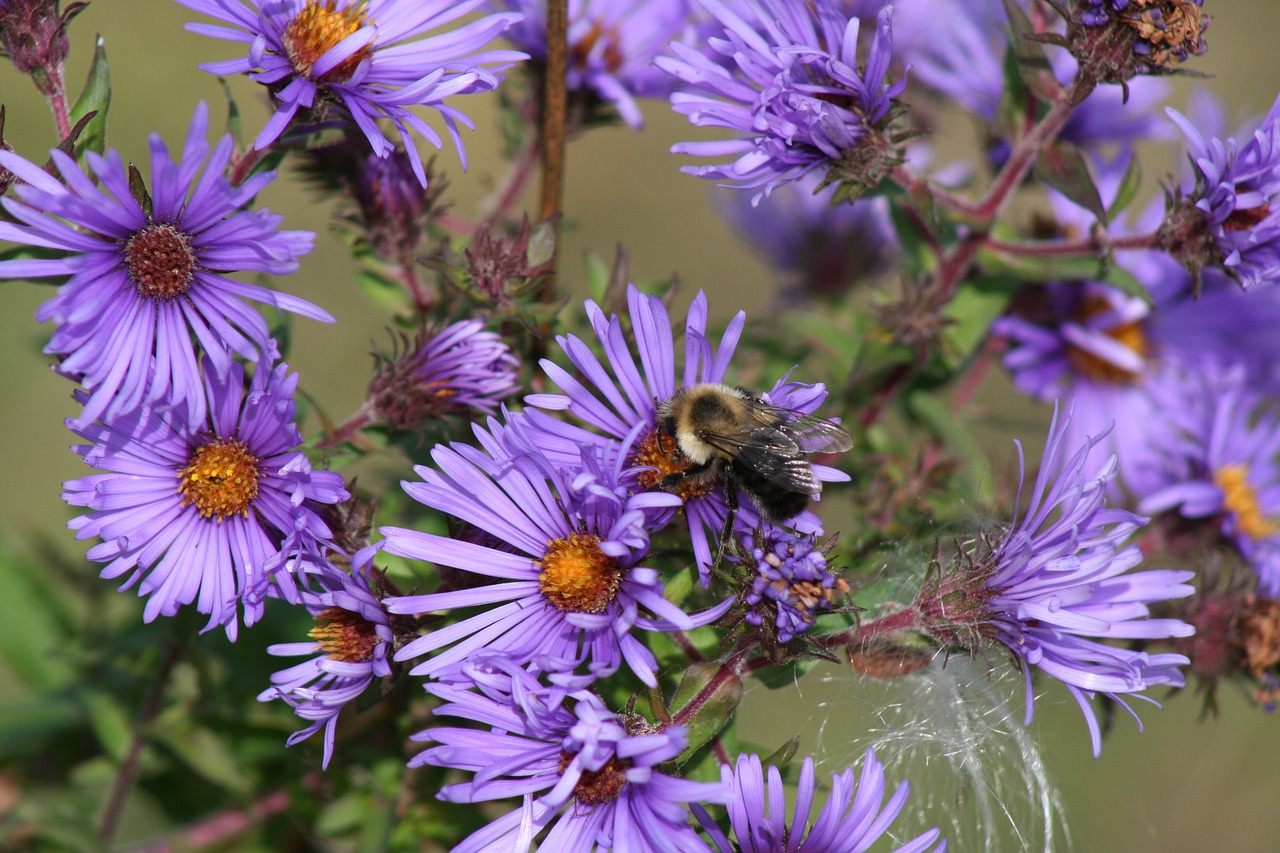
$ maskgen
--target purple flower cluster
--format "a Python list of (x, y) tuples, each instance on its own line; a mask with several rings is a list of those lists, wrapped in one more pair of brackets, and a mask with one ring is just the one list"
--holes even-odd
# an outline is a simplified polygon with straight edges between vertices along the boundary
[(264, 598), (272, 592), (297, 601), (295, 572), (304, 574), (308, 559), (322, 549), (333, 534), (317, 512), (321, 505), (339, 503), (349, 498), (339, 474), (314, 470), (298, 448), (303, 440), (295, 425), (293, 396), (298, 377), (281, 364), (260, 363), (246, 388), (243, 367), (234, 361), (222, 372), (206, 357), (199, 388), (206, 417), (192, 418), (173, 398), (144, 405), (124, 415), (84, 426), (68, 420), (68, 427), (90, 443), (72, 448), (99, 472), (64, 484), (63, 500), (90, 511), (68, 523), (79, 540), (98, 536), (104, 541), (88, 550), (88, 559), (109, 564), (101, 572), (106, 579), (128, 574), (123, 588), (138, 587), (139, 594), (148, 596), (144, 619), (175, 615), (181, 606), (194, 603), (199, 612), (210, 615), (207, 629), (222, 625), (233, 641), (238, 634), (238, 611), (243, 607), (245, 624), (252, 624), (262, 615)]
[(278, 656), (318, 655), (272, 675), (271, 686), (259, 695), (259, 701), (281, 700), (289, 704), (298, 716), (311, 724), (291, 735), (286, 744), (292, 746), (324, 728), (323, 768), (331, 761), (338, 717), (344, 707), (365, 692), (374, 679), (392, 676), (390, 654), (395, 641), (393, 624), (371, 583), (371, 548), (351, 558), (350, 574), (326, 560), (314, 572), (314, 588), (301, 591), (301, 602), (318, 622), (309, 635), (312, 641), (271, 645), (266, 651)]
[(1193, 225), (1210, 236), (1215, 250), (1208, 259), (1191, 261), (1196, 270), (1206, 260), (1212, 265), (1220, 266), (1246, 289), (1280, 282), (1280, 212), (1273, 206), (1280, 195), (1280, 102), (1279, 98), (1255, 132), (1241, 145), (1232, 136), (1225, 139), (1203, 134), (1191, 120), (1175, 110), (1167, 110), (1170, 116), (1187, 137), (1187, 154), (1194, 171), (1195, 184), (1183, 192), (1200, 215)]
[(190, 419), (202, 419), (204, 402), (196, 345), (220, 372), (226, 370), (234, 353), (248, 360), (279, 357), (264, 318), (243, 302), (246, 298), (328, 323), (334, 318), (304, 300), (227, 277), (239, 271), (287, 274), (297, 270), (299, 258), (311, 250), (315, 236), (309, 232), (277, 231), (282, 217), (246, 208), (275, 175), (263, 172), (233, 187), (224, 176), (234, 148), (229, 134), (210, 151), (207, 140), (208, 110), (202, 102), (195, 111), (181, 157), (175, 162), (158, 136), (151, 136), (150, 188), (141, 197), (130, 177), (130, 168), (113, 149), (103, 157), (87, 153), (90, 175), (61, 150), (50, 154), (63, 180), (53, 179), (38, 166), (10, 152), (0, 151), (0, 165), (24, 180), (2, 204), (15, 221), (0, 223), (0, 239), (57, 252), (60, 257), (0, 261), (0, 278), (66, 278), (57, 295), (39, 308), (36, 319), (59, 324), (44, 351), (59, 358), (58, 372), (81, 383), (89, 394), (80, 424), (124, 414), (164, 399), (187, 408)]
[(744, 599), (747, 610), (745, 618), (748, 623), (759, 626), (766, 618), (771, 618), (778, 642), (785, 644), (811, 627), (820, 613), (833, 608), (837, 598), (849, 593), (849, 584), (829, 569), (826, 553), (813, 536), (803, 536), (769, 525), (756, 543), (746, 536), (746, 555), (739, 559), (754, 573), (750, 588)]
[[(740, 755), (735, 766), (721, 765), (722, 783), (731, 786), (733, 797), (728, 806), (729, 824), (736, 846), (699, 805), (693, 808), (716, 853), (859, 853), (883, 837), (906, 805), (910, 786), (904, 781), (885, 802), (886, 787), (885, 767), (868, 748), (860, 777), (855, 784), (852, 767), (832, 776), (828, 800), (812, 824), (808, 823), (815, 800), (815, 775), (813, 758), (806, 756), (801, 766), (795, 806), (789, 820), (785, 810), (785, 790), (779, 769), (771, 764), (766, 775), (756, 754)], [(897, 853), (945, 853), (947, 846), (936, 827), (893, 849)]]
[(225, 23), (216, 25), (188, 24), (190, 31), (250, 46), (243, 58), (203, 64), (200, 68), (216, 75), (244, 74), (269, 88), (278, 107), (253, 144), (260, 151), (280, 139), (297, 120), (312, 122), (329, 119), (330, 112), (365, 135), (376, 154), (386, 157), (396, 148), (377, 123), (386, 119), (397, 129), (418, 180), (425, 186), (426, 175), (411, 132), (441, 148), (441, 137), (409, 107), (426, 106), (439, 112), (466, 166), (458, 124), (472, 126), (467, 116), (446, 102), (450, 97), (493, 90), (502, 78), (481, 66), (503, 67), (527, 58), (523, 52), (483, 49), (521, 17), (513, 14), (487, 15), (435, 35), (428, 34), (477, 10), (486, 0), (331, 0), (321, 3), (316, 0), (179, 0), (184, 6)]
[(456, 670), (457, 679), (427, 686), (428, 691), (446, 702), (435, 710), (436, 717), (456, 717), (481, 723), (487, 730), (438, 726), (415, 737), (438, 744), (417, 755), (410, 763), (456, 768), (474, 773), (473, 781), (448, 785), (439, 794), (443, 800), (469, 803), (521, 796), (523, 805), (466, 838), (455, 852), (528, 848), (536, 833), (547, 830), (542, 849), (579, 853), (608, 849), (661, 853), (708, 851), (688, 822), (687, 802), (724, 803), (730, 799), (728, 785), (685, 780), (664, 774), (658, 767), (679, 755), (687, 743), (687, 732), (677, 725), (656, 731), (640, 720), (611, 713), (593, 692), (543, 684), (536, 676), (497, 656), (485, 656)]
[(726, 141), (681, 143), (672, 148), (673, 153), (710, 157), (734, 157), (732, 163), (684, 168), (687, 173), (725, 181), (728, 186), (764, 189), (755, 199), (812, 171), (825, 169), (854, 150), (869, 132), (888, 115), (893, 99), (903, 92), (907, 81), (886, 82), (892, 52), (891, 7), (884, 8), (875, 20), (870, 50), (860, 63), (858, 53), (862, 20), (845, 15), (829, 0), (799, 3), (782, 0), (744, 0), (736, 5), (707, 0), (702, 5), (724, 26), (723, 37), (710, 39), (706, 48), (718, 57), (678, 42), (671, 46), (673, 56), (659, 57), (654, 63), (685, 83), (671, 98), (672, 107), (698, 126), (727, 128), (738, 136)]
[(1033, 713), (1034, 691), (1031, 681), (1033, 667), (1065, 684), (1083, 710), (1097, 757), (1101, 748), (1101, 731), (1091, 700), (1099, 692), (1137, 717), (1123, 698), (1157, 685), (1181, 686), (1184, 678), (1178, 667), (1189, 663), (1185, 655), (1136, 651), (1099, 642), (1103, 640), (1154, 640), (1191, 636), (1195, 628), (1177, 619), (1149, 619), (1151, 604), (1191, 595), (1193, 572), (1166, 570), (1130, 571), (1143, 559), (1137, 545), (1123, 543), (1148, 520), (1131, 512), (1106, 507), (1106, 487), (1117, 471), (1114, 458), (1096, 468), (1087, 463), (1093, 441), (1074, 450), (1064, 442), (1068, 417), (1052, 423), (1044, 455), (1027, 508), (987, 560), (975, 568), (975, 579), (985, 588), (983, 625), (1022, 662), (1027, 684), (1027, 722)]

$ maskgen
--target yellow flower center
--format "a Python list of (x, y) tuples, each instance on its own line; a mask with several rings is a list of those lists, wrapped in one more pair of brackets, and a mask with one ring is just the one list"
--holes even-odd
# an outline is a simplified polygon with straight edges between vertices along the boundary
[(314, 617), (319, 624), (309, 632), (309, 636), (316, 641), (330, 659), (341, 662), (360, 663), (371, 660), (379, 640), (373, 623), (356, 613), (337, 606), (325, 609)]
[(250, 506), (259, 493), (259, 481), (258, 460), (249, 451), (244, 443), (236, 439), (214, 439), (193, 451), (186, 467), (179, 472), (179, 492), (183, 495), (182, 506), (194, 504), (202, 517), (212, 517), (219, 521), (237, 514), (247, 516)]
[[(310, 78), (315, 63), (338, 43), (367, 24), (367, 11), (362, 3), (356, 3), (340, 10), (336, 8), (338, 0), (326, 0), (319, 2), (312, 0), (290, 22), (285, 29), (282, 40), (292, 67), (298, 75)], [(350, 78), (361, 61), (371, 55), (371, 49), (366, 45), (314, 81), (319, 82), (344, 82)]]
[(1239, 528), (1246, 536), (1255, 541), (1274, 535), (1280, 528), (1280, 524), (1265, 515), (1260, 506), (1256, 490), (1248, 481), (1248, 467), (1243, 464), (1230, 464), (1219, 468), (1214, 474), (1214, 481), (1224, 493), (1224, 506), (1236, 516)]
[(614, 601), (622, 580), (622, 573), (615, 560), (602, 552), (599, 537), (593, 534), (579, 532), (552, 541), (542, 559), (534, 563), (539, 569), (539, 591), (560, 612), (601, 613)]
[[(1068, 361), (1076, 373), (1093, 381), (1118, 385), (1132, 384), (1139, 380), (1140, 374), (1119, 366), (1084, 349), (1068, 344), (1067, 355)], [(1149, 345), (1140, 321), (1130, 321), (1103, 330), (1104, 334), (1145, 360), (1149, 352)], [(1102, 297), (1092, 296), (1085, 298), (1075, 318), (1083, 324), (1114, 309), (1111, 303)]]
[(152, 224), (133, 234), (126, 243), (124, 252), (127, 274), (141, 297), (165, 301), (181, 296), (189, 290), (194, 278), (196, 259), (189, 236), (170, 224)]

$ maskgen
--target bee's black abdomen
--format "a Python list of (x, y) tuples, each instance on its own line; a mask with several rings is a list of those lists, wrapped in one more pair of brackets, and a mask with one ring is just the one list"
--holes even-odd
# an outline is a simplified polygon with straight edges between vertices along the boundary
[(733, 465), (733, 475), (739, 487), (751, 496), (753, 502), (765, 518), (771, 521), (785, 521), (804, 511), (808, 506), (811, 498), (808, 493), (784, 488), (760, 475), (748, 465)]

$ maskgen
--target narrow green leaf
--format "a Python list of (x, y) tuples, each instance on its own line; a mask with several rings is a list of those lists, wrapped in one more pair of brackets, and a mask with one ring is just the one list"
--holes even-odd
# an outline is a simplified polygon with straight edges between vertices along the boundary
[(1052, 68), (1041, 44), (1029, 37), (1038, 35), (1025, 12), (1016, 0), (1002, 0), (1012, 35), (1010, 44), (1019, 67), (1020, 75), (1027, 88), (1041, 101), (1052, 101), (1056, 95), (1058, 86), (1053, 77)]
[(107, 117), (111, 99), (111, 84), (104, 40), (99, 35), (96, 40), (94, 56), (83, 90), (70, 111), (69, 117), (73, 126), (91, 113), (96, 113), (82, 130), (75, 146), (77, 160), (86, 151), (93, 151), (100, 154), (105, 150)]
[(1114, 218), (1131, 204), (1134, 199), (1141, 184), (1141, 169), (1139, 159), (1135, 156), (1130, 156), (1129, 162), (1113, 200), (1107, 210), (1108, 218)]
[(89, 716), (90, 723), (104, 750), (117, 761), (122, 760), (127, 750), (132, 734), (132, 720), (115, 697), (103, 690), (86, 690), (81, 694)]
[(163, 745), (173, 752), (182, 762), (205, 779), (227, 790), (242, 793), (249, 793), (249, 778), (240, 770), (240, 761), (213, 732), (206, 728), (183, 725), (155, 726), (149, 734), (152, 740)]
[(948, 345), (944, 354), (953, 370), (957, 369), (968, 360), (986, 337), (992, 323), (1003, 311), (1009, 300), (1024, 284), (1019, 279), (1008, 276), (983, 276), (965, 283), (946, 306), (943, 313), (951, 321), (944, 326), (943, 338)]
[(987, 249), (979, 251), (978, 261), (982, 268), (988, 272), (1005, 274), (1030, 281), (1044, 282), (1062, 280), (1102, 280), (1105, 274), (1102, 261), (1095, 257), (1047, 258), (1021, 255), (1013, 256)]
[(1108, 214), (1085, 160), (1078, 148), (1070, 143), (1060, 140), (1048, 144), (1041, 148), (1035, 166), (1035, 175), (1047, 185), (1057, 190), (1073, 202), (1092, 212), (1104, 226), (1108, 221)]
[(1148, 305), (1153, 305), (1153, 298), (1148, 290), (1132, 273), (1115, 263), (1110, 263), (1106, 271), (1106, 275), (1101, 278), (1103, 282), (1131, 296), (1137, 297)]

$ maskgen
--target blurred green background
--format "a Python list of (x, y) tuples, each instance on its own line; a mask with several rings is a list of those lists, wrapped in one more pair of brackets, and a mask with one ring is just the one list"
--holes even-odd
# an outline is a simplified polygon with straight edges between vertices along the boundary
[[(1221, 692), (1222, 715), (1199, 723), (1199, 700), (1187, 694), (1162, 711), (1143, 708), (1144, 735), (1124, 716), (1097, 762), (1091, 759), (1085, 725), (1064, 691), (1048, 687), (1033, 727), (1062, 798), (1075, 849), (1085, 851), (1268, 851), (1280, 849), (1280, 722), (1255, 710), (1230, 688)], [(570, 291), (582, 291), (582, 256), (589, 250), (611, 258), (616, 245), (625, 244), (635, 277), (652, 278), (678, 272), (688, 296), (701, 287), (710, 293), (713, 318), (722, 320), (738, 309), (759, 310), (772, 290), (772, 275), (724, 226), (711, 204), (709, 183), (680, 174), (668, 148), (674, 142), (699, 136), (661, 104), (647, 104), (648, 128), (640, 134), (621, 127), (594, 131), (569, 145), (566, 208), (569, 220), (561, 256), (562, 277)], [(0, 492), (0, 535), (27, 552), (44, 543), (78, 559), (84, 550), (63, 527), (71, 514), (58, 497), (60, 482), (85, 473), (59, 420), (75, 413), (70, 384), (52, 374), (39, 350), (49, 332), (32, 321), (35, 308), (53, 292), (34, 284), (0, 285), (0, 331), (6, 344), (0, 354), (0, 435), (4, 439), (5, 486)], [(73, 24), (67, 85), (75, 92), (83, 78), (96, 32), (106, 41), (114, 88), (108, 139), (127, 159), (144, 165), (147, 133), (156, 132), (177, 149), (197, 100), (208, 100), (217, 121), (226, 103), (216, 80), (195, 64), (234, 56), (235, 47), (186, 32), (182, 24), (200, 17), (165, 0), (96, 1)], [(309, 394), (338, 420), (360, 405), (369, 371), (371, 342), (384, 343), (385, 320), (362, 296), (351, 279), (355, 267), (329, 233), (329, 206), (306, 193), (288, 172), (264, 195), (270, 208), (286, 216), (286, 227), (316, 231), (319, 246), (280, 287), (314, 301), (339, 319), (335, 328), (299, 320), (291, 360)], [(1280, 4), (1273, 0), (1210, 0), (1209, 54), (1190, 65), (1215, 77), (1211, 80), (1177, 79), (1175, 106), (1197, 85), (1210, 85), (1228, 101), (1234, 118), (1265, 112), (1280, 87)], [(865, 730), (879, 707), (851, 673), (832, 670), (766, 702), (757, 687), (744, 705), (743, 738), (776, 744), (781, 713), (804, 729), (803, 750), (820, 749), (851, 759), (861, 751), (848, 745)], [(449, 196), (462, 216), (469, 215), (504, 173), (495, 137), (494, 98), (477, 95), (461, 102), (479, 127), (465, 138), (471, 169), (461, 172), (456, 153), (447, 149), (436, 161), (450, 181)], [(6, 66), (0, 69), (0, 99), (7, 107), (6, 139), (20, 154), (40, 162), (54, 139), (51, 115), (29, 81)], [(267, 117), (258, 88), (240, 79), (231, 82), (251, 135)], [(967, 122), (959, 118), (932, 140), (940, 161), (970, 145)], [(1035, 446), (1048, 410), (1007, 418)], [(1174, 165), (1162, 152), (1143, 164), (1148, 189)], [(1000, 379), (985, 389), (995, 414), (1009, 390)], [(1014, 707), (1020, 708), (1020, 684), (1000, 682)], [(0, 672), (0, 692), (13, 682)], [(255, 643), (252, 630), (240, 642)], [(340, 756), (331, 772), (343, 772)], [(86, 577), (98, 571), (85, 562)]]

